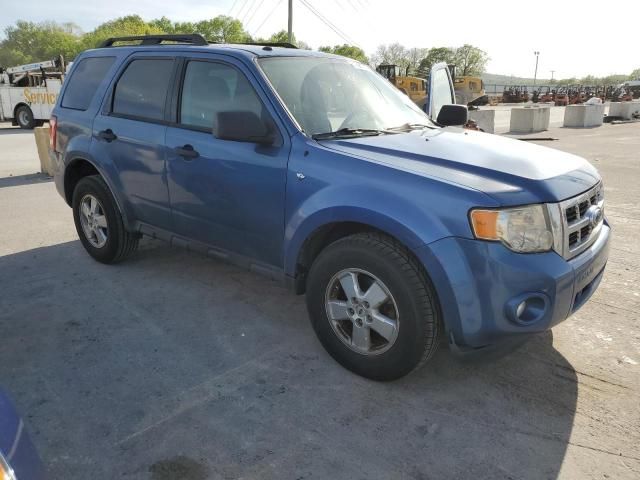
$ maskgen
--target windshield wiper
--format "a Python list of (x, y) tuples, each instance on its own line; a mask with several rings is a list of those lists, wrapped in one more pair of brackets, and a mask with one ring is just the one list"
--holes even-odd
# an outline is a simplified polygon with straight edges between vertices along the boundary
[(395, 127), (387, 128), (386, 130), (397, 132), (400, 132), (409, 131), (427, 128), (431, 128), (432, 126), (430, 125), (418, 123), (405, 123), (405, 124)]
[(319, 140), (337, 138), (349, 138), (363, 136), (376, 136), (387, 132), (383, 130), (376, 129), (348, 128), (342, 128), (336, 131), (321, 133), (312, 135), (312, 139)]

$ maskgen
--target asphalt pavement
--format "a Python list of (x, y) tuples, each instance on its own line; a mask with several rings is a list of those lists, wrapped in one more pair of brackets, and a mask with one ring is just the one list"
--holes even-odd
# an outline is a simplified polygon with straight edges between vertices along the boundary
[(607, 215), (614, 228), (611, 256), (601, 287), (583, 309), (547, 334), (539, 335), (509, 354), (458, 359), (442, 348), (424, 369), (393, 383), (377, 383), (355, 376), (334, 362), (315, 339), (303, 301), (272, 281), (218, 261), (145, 239), (139, 251), (124, 263), (109, 267), (95, 262), (84, 252), (74, 229), (71, 212), (47, 177), (40, 174), (33, 135), (0, 124), (0, 384), (11, 394), (53, 479), (104, 479), (199, 480), (211, 478), (276, 479), (603, 479), (640, 478), (640, 286), (640, 187), (640, 123), (577, 130), (553, 127), (548, 134), (560, 140), (543, 144), (585, 156), (604, 176)]

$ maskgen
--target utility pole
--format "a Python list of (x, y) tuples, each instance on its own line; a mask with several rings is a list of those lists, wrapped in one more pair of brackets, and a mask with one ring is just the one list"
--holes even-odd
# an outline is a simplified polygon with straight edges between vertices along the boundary
[(536, 56), (536, 62), (535, 66), (534, 79), (533, 85), (535, 88), (537, 76), (538, 63), (538, 59), (540, 52), (538, 51), (534, 51), (534, 55)]
[(293, 22), (293, 0), (288, 0), (288, 41), (289, 43), (293, 43), (293, 32), (292, 28)]
[(554, 76), (555, 70), (551, 70), (551, 80), (554, 80)]

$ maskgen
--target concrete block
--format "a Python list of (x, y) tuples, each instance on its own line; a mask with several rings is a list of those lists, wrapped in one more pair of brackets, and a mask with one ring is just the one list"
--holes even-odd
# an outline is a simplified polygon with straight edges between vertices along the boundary
[(49, 176), (53, 176), (54, 171), (51, 164), (48, 152), (49, 144), (49, 125), (45, 124), (43, 127), (34, 127), (34, 134), (42, 173), (47, 173)]
[(469, 113), (469, 118), (475, 121), (480, 129), (488, 133), (495, 133), (495, 110), (470, 110)]
[(570, 105), (565, 108), (563, 126), (566, 127), (593, 127), (603, 125), (604, 105), (602, 104), (584, 104), (582, 105)]
[(523, 108), (515, 108), (511, 109), (510, 128), (510, 132), (521, 133), (532, 133), (544, 131), (548, 129), (550, 120), (550, 107), (528, 106)]
[(630, 120), (633, 118), (632, 115), (640, 113), (640, 101), (635, 100), (630, 102), (611, 102), (609, 106), (609, 111), (608, 115), (613, 116), (620, 117), (625, 120)]

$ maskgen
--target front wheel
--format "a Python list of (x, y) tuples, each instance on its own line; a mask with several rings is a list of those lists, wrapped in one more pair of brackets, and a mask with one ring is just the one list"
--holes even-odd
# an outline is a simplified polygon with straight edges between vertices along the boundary
[(436, 296), (430, 281), (420, 266), (406, 248), (390, 238), (376, 233), (364, 233), (346, 237), (335, 242), (322, 251), (311, 267), (307, 285), (307, 306), (314, 329), (319, 339), (331, 356), (346, 368), (362, 376), (376, 380), (392, 380), (402, 377), (427, 362), (438, 348), (439, 317)]

